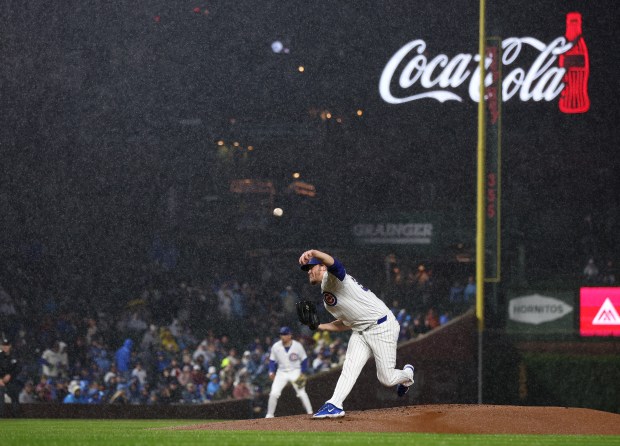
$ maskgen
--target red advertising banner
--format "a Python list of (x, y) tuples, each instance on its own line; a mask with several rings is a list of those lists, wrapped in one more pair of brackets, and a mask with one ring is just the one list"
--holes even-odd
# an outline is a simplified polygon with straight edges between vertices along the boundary
[(583, 287), (580, 291), (580, 336), (620, 336), (620, 317), (619, 313), (620, 305), (620, 287)]

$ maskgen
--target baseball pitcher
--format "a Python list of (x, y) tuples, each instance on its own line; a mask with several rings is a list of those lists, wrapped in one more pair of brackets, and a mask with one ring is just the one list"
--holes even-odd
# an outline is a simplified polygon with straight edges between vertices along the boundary
[(299, 259), (301, 269), (307, 272), (310, 285), (321, 285), (324, 307), (336, 319), (328, 323), (319, 323), (314, 303), (309, 301), (298, 302), (297, 308), (300, 321), (314, 330), (341, 331), (352, 330), (342, 371), (332, 397), (312, 417), (317, 418), (335, 418), (344, 416), (343, 403), (351, 390), (368, 359), (374, 355), (379, 381), (386, 387), (396, 386), (397, 394), (403, 397), (414, 382), (414, 367), (410, 364), (405, 365), (403, 370), (395, 369), (397, 343), (400, 327), (390, 309), (372, 292), (347, 273), (342, 263), (328, 254), (314, 249), (303, 252)]

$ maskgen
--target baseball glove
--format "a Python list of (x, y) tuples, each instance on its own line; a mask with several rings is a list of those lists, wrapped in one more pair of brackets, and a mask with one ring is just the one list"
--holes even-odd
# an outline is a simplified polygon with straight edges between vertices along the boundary
[(307, 381), (307, 377), (304, 373), (300, 374), (298, 378), (294, 381), (295, 385), (299, 388), (304, 388), (306, 385)]
[(316, 305), (311, 301), (298, 301), (296, 305), (299, 320), (302, 324), (307, 325), (310, 329), (315, 330), (317, 329), (320, 323), (318, 317), (316, 309)]

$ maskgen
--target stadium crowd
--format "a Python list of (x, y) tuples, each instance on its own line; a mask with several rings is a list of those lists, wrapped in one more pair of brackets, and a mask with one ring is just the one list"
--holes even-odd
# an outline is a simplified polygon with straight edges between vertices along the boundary
[[(251, 398), (269, 393), (268, 365), (271, 345), (278, 339), (278, 330), (281, 325), (291, 326), (296, 337), (307, 350), (311, 374), (320, 373), (342, 364), (347, 347), (348, 333), (312, 332), (297, 322), (295, 304), (308, 290), (302, 285), (279, 286), (264, 276), (256, 284), (231, 278), (213, 280), (208, 285), (181, 281), (155, 266), (137, 298), (109, 305), (95, 305), (88, 299), (73, 301), (61, 295), (47, 295), (37, 310), (29, 300), (31, 284), (37, 283), (36, 278), (18, 276), (30, 274), (15, 265), (10, 271), (18, 278), (10, 289), (0, 288), (0, 321), (3, 335), (10, 338), (21, 367), (18, 379), (24, 385), (19, 397), (20, 403), (142, 404), (202, 404), (225, 399)], [(404, 286), (398, 278), (389, 279), (396, 288), (390, 288), (391, 308), (401, 324), (400, 341), (405, 341), (445, 323), (452, 315), (433, 299), (433, 283), (429, 273), (421, 268), (417, 278), (406, 285), (416, 300), (408, 299), (405, 305), (398, 304), (405, 297)], [(461, 310), (456, 301), (465, 299), (465, 286), (451, 290), (446, 300), (456, 312)], [(326, 311), (321, 317), (328, 319)]]

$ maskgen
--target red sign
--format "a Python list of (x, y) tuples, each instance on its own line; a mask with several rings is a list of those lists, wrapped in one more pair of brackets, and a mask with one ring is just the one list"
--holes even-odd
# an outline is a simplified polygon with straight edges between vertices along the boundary
[(620, 287), (585, 287), (580, 289), (580, 335), (585, 336), (620, 336)]
[(588, 50), (582, 34), (582, 17), (580, 13), (576, 12), (567, 13), (566, 22), (566, 40), (574, 45), (566, 53), (559, 55), (559, 66), (566, 70), (563, 81), (565, 85), (560, 97), (559, 107), (561, 111), (568, 114), (573, 113), (583, 113), (589, 110), (590, 106), (590, 102), (588, 94), (588, 79), (590, 70)]

